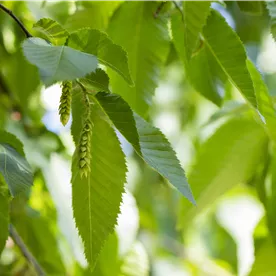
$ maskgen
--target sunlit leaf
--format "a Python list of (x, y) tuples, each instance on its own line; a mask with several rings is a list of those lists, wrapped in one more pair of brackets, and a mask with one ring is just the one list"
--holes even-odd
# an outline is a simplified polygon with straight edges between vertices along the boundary
[(41, 33), (45, 36), (45, 38), (55, 45), (63, 45), (69, 35), (68, 31), (65, 30), (60, 24), (53, 20), (49, 18), (43, 18), (34, 24), (33, 28)]
[(176, 48), (178, 54), (183, 64), (185, 69), (185, 73), (189, 81), (196, 91), (217, 105), (221, 105), (222, 99), (221, 95), (219, 93), (218, 85), (221, 78), (217, 73), (216, 65), (214, 61), (212, 63), (212, 55), (206, 45), (202, 42), (198, 47), (197, 52), (191, 57), (189, 62), (187, 56), (187, 51), (185, 43), (184, 35), (185, 27), (184, 23), (180, 14), (177, 13), (172, 16), (171, 21), (171, 25), (173, 38), (173, 42)]
[(210, 6), (211, 2), (207, 1), (183, 1), (183, 26), (184, 24), (183, 33), (184, 41), (186, 53), (187, 60), (191, 60), (190, 59), (199, 41), (199, 36), (202, 29), (206, 22), (207, 17), (210, 12)]
[[(114, 131), (106, 121), (98, 113), (94, 105), (92, 109), (91, 121), (93, 125), (92, 130), (92, 135), (90, 145), (91, 155), (90, 174), (86, 177), (81, 178), (79, 171), (79, 167), (78, 163), (79, 157), (76, 151), (73, 157), (72, 170), (73, 206), (74, 216), (79, 233), (83, 241), (85, 249), (85, 256), (92, 269), (94, 267), (100, 252), (104, 244), (108, 237), (114, 230), (120, 209), (126, 174), (126, 168), (124, 156), (117, 137)], [(76, 123), (81, 125), (81, 114), (74, 113), (73, 108), (73, 120), (75, 122), (72, 126), (72, 132), (76, 141), (79, 134), (75, 128)], [(78, 101), (74, 99), (74, 105)]]
[(149, 274), (149, 263), (147, 254), (144, 247), (143, 246), (140, 242), (136, 242), (128, 253), (123, 260), (120, 269), (119, 276), (148, 276)]
[(42, 39), (33, 37), (28, 39), (24, 41), (23, 46), (23, 50), (25, 55), (29, 62), (35, 65), (40, 69), (40, 73), (42, 81), (48, 86), (58, 81), (68, 80), (72, 80), (78, 78), (83, 77), (87, 74), (96, 70), (97, 66), (97, 58), (90, 54), (81, 52), (71, 48), (67, 46), (53, 46)]
[(245, 181), (253, 174), (256, 167), (265, 151), (267, 144), (267, 137), (265, 132), (262, 127), (250, 118), (242, 118), (234, 118), (224, 124), (205, 142), (201, 146), (196, 156), (195, 163), (192, 167), (192, 169), (188, 176), (189, 181), (197, 202), (197, 208), (193, 209), (186, 201), (182, 200), (182, 210), (180, 214), (180, 224), (183, 226), (193, 217), (212, 204), (217, 199), (227, 191), (236, 185)]
[[(160, 3), (152, 1), (144, 1), (130, 2), (126, 1), (115, 12), (110, 22), (108, 29), (108, 33), (113, 40), (124, 48), (128, 54), (129, 64), (131, 74), (136, 86), (132, 88), (126, 85), (124, 82), (111, 72), (109, 74), (112, 91), (122, 96), (139, 115), (146, 116), (147, 111), (156, 88), (162, 67), (166, 61), (169, 50), (169, 37), (167, 20), (161, 11), (155, 19), (154, 14)], [(124, 26), (123, 31), (121, 26)]]
[(276, 200), (276, 170), (275, 172), (276, 166), (276, 152), (275, 145), (272, 152), (272, 154), (270, 168), (271, 177), (269, 178), (270, 182), (269, 189), (267, 189), (265, 185), (265, 181), (263, 181), (262, 191), (264, 192), (262, 194), (263, 196), (262, 200), (266, 210), (267, 224), (274, 246), (276, 245), (276, 220), (275, 216)]
[(271, 33), (275, 41), (276, 39), (276, 1), (266, 1), (266, 5), (270, 16), (271, 24), (270, 22), (271, 28)]
[(270, 97), (267, 86), (266, 86), (261, 75), (252, 62), (248, 60), (247, 63), (248, 68), (252, 78), (256, 94), (257, 106), (259, 111), (261, 115), (261, 118), (271, 137), (275, 142), (276, 140), (276, 114), (271, 97)]
[(109, 67), (115, 71), (124, 78), (128, 85), (134, 85), (129, 71), (128, 64), (128, 60), (127, 53), (118, 45), (113, 43), (111, 39), (104, 33), (98, 30), (88, 29), (82, 29), (73, 33), (70, 35), (68, 45), (73, 48), (84, 52), (89, 53), (97, 57), (100, 63)]
[(203, 33), (204, 40), (210, 51), (232, 83), (233, 83), (244, 97), (256, 108), (256, 102), (255, 93), (252, 81), (246, 65), (246, 59), (247, 61), (246, 53), (244, 47), (237, 34), (233, 30), (226, 22), (224, 18), (216, 11), (212, 10), (210, 15), (207, 19), (207, 22), (203, 29), (202, 35)]
[(255, 261), (252, 267), (251, 272), (247, 275), (252, 276), (274, 276), (276, 273), (276, 265), (275, 261), (276, 255), (275, 247), (270, 239), (267, 239), (255, 253)]

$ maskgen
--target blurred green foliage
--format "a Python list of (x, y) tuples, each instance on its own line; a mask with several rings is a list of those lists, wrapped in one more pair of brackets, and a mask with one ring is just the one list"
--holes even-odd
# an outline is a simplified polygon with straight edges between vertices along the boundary
[[(169, 140), (186, 172), (197, 206), (193, 205), (185, 198), (163, 177), (149, 167), (122, 136), (117, 133), (126, 157), (128, 172), (123, 201), (116, 231), (107, 239), (92, 273), (83, 254), (84, 249), (75, 226), (72, 208), (71, 175), (70, 164), (74, 148), (74, 144), (68, 127), (63, 128), (58, 117), (58, 102), (61, 91), (58, 85), (45, 89), (39, 77), (38, 69), (24, 58), (21, 46), (25, 38), (24, 33), (10, 16), (0, 10), (0, 131), (5, 130), (17, 137), (24, 146), (25, 156), (33, 170), (35, 183), (30, 190), (11, 199), (7, 197), (8, 192), (4, 179), (0, 174), (0, 251), (0, 275), (36, 275), (32, 265), (26, 261), (20, 249), (11, 238), (6, 241), (8, 223), (12, 223), (28, 249), (44, 270), (46, 275), (141, 276), (193, 275), (197, 276), (236, 275), (265, 276), (276, 275), (275, 254), (276, 237), (275, 154), (275, 100), (276, 54), (274, 22), (275, 3), (259, 1), (215, 1), (198, 7), (195, 2), (183, 4), (179, 2), (127, 2), (119, 1), (105, 2), (87, 1), (47, 2), (0, 1), (4, 6), (11, 9), (33, 36), (42, 36), (40, 31), (32, 25), (44, 17), (54, 20), (70, 33), (86, 27), (95, 28), (101, 42), (104, 32), (118, 45), (124, 47), (113, 54), (118, 65), (128, 57), (130, 72), (135, 83), (131, 88), (117, 73), (106, 67), (110, 60), (105, 60), (106, 64), (86, 78), (86, 86), (96, 93), (102, 90), (115, 92), (123, 97), (133, 110), (162, 130)], [(79, 121), (75, 119), (73, 135), (79, 136), (81, 127)], [(102, 135), (98, 135), (98, 143), (104, 150), (104, 140), (111, 128)], [(185, 34), (198, 31), (195, 41), (189, 41)], [(106, 152), (110, 157), (104, 168), (112, 167), (113, 152)], [(94, 200), (102, 213), (108, 204)], [(83, 106), (74, 107), (74, 114), (83, 114)], [(79, 223), (87, 226), (86, 212)], [(93, 48), (91, 54), (100, 56), (98, 48)], [(92, 44), (87, 43), (87, 49), (80, 45), (78, 50), (88, 49)], [(109, 220), (107, 216), (95, 220)], [(210, 6), (217, 11), (209, 13)], [(83, 197), (79, 189), (79, 201)], [(108, 177), (107, 169), (102, 174)]]

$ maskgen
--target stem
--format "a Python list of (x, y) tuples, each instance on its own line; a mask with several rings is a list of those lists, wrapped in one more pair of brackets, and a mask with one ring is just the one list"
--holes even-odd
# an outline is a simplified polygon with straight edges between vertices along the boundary
[(14, 15), (12, 11), (7, 8), (0, 3), (0, 9), (1, 9), (12, 17), (20, 27), (23, 31), (25, 34), (27, 38), (32, 37), (32, 36), (28, 31), (20, 20)]
[(28, 262), (32, 264), (38, 276), (44, 276), (46, 275), (42, 268), (37, 261), (33, 256), (28, 249), (12, 224), (10, 224), (9, 227), (9, 233), (14, 242), (19, 248), (22, 253)]

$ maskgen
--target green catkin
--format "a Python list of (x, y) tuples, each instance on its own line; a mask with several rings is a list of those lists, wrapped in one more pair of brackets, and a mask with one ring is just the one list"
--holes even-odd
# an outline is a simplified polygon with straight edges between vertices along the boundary
[(91, 104), (88, 97), (87, 93), (84, 87), (82, 87), (83, 93), (84, 98), (83, 98), (86, 111), (86, 113), (84, 116), (84, 121), (81, 133), (78, 147), (79, 163), (80, 176), (83, 177), (88, 177), (88, 176), (90, 172), (90, 163), (91, 157), (90, 152), (92, 133), (92, 124), (90, 118), (90, 112)]
[(79, 168), (81, 177), (87, 177), (90, 171), (90, 162), (91, 158), (90, 151), (90, 145), (92, 133), (92, 124), (89, 118), (87, 118), (84, 123), (80, 138), (79, 147), (78, 146), (79, 156)]
[(67, 81), (63, 81), (61, 87), (62, 85), (62, 93), (60, 98), (60, 102), (59, 109), (60, 119), (61, 123), (65, 126), (67, 124), (70, 117), (71, 103), (72, 98), (71, 94), (72, 86), (72, 82)]

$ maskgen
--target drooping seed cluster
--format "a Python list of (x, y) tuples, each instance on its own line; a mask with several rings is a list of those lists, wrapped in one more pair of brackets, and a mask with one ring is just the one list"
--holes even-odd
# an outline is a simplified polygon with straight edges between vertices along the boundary
[(90, 120), (90, 118), (87, 118), (84, 123), (80, 138), (79, 147), (79, 164), (80, 174), (82, 178), (83, 176), (87, 177), (90, 171), (90, 162), (91, 158), (90, 151), (90, 145), (92, 133), (92, 124)]
[(61, 123), (65, 126), (67, 123), (70, 117), (71, 103), (72, 98), (71, 94), (72, 86), (72, 82), (68, 81), (63, 81), (62, 84), (62, 93), (60, 98), (60, 102), (59, 109), (60, 119)]

